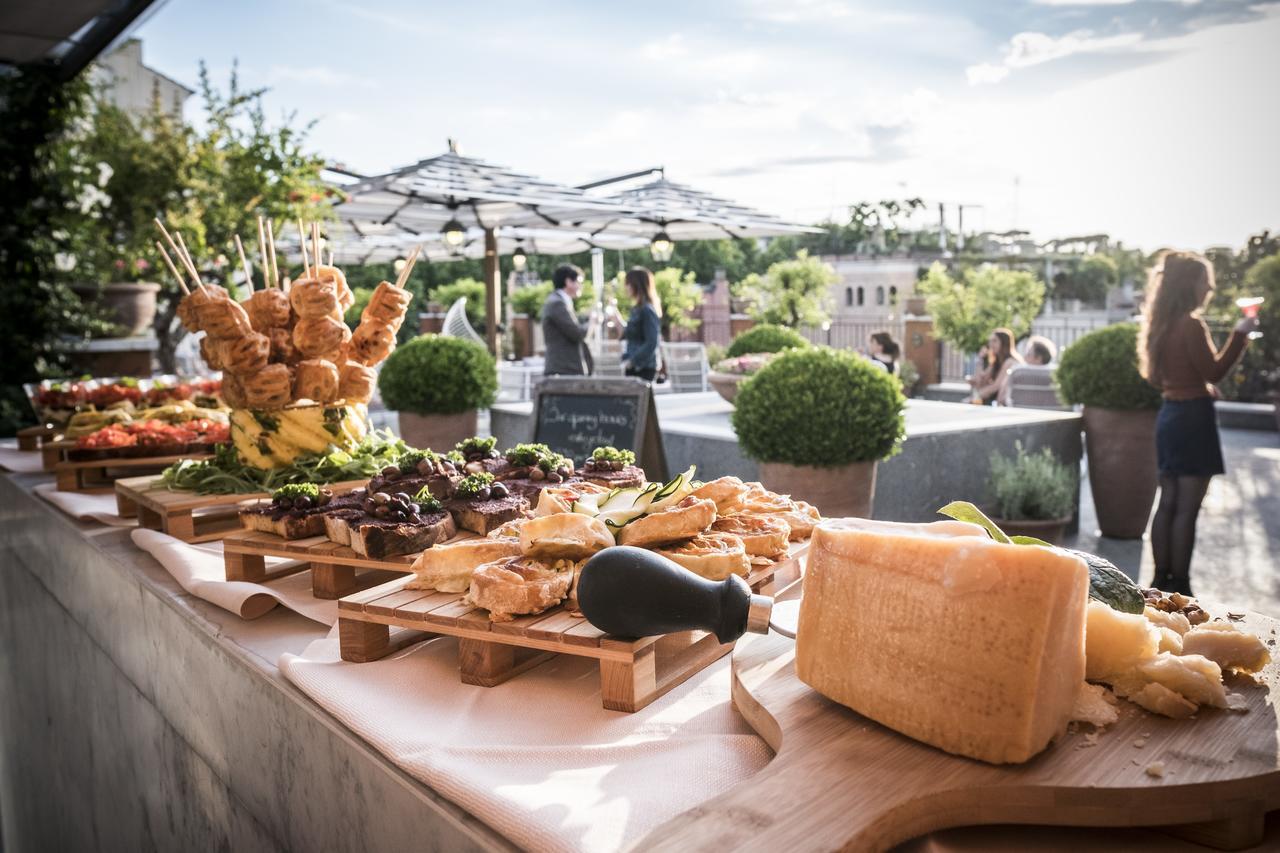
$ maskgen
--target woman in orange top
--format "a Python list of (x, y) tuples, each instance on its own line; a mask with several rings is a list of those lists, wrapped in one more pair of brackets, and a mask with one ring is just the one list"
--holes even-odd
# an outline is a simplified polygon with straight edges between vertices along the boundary
[(1156, 435), (1160, 497), (1151, 532), (1155, 568), (1154, 587), (1190, 595), (1190, 565), (1198, 513), (1212, 476), (1225, 473), (1213, 402), (1218, 393), (1215, 387), (1238, 361), (1248, 343), (1248, 333), (1257, 327), (1257, 319), (1245, 318), (1238, 323), (1223, 349), (1216, 352), (1207, 327), (1199, 313), (1214, 290), (1213, 268), (1201, 255), (1185, 252), (1167, 252), (1157, 262), (1148, 285), (1138, 344), (1139, 365), (1143, 377), (1162, 391), (1163, 402), (1157, 418)]

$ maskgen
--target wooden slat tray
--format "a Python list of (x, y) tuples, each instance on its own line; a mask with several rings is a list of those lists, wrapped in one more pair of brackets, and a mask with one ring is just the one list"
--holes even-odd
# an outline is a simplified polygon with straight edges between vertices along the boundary
[[(432, 634), (458, 637), (460, 670), (463, 683), (489, 687), (501, 683), (559, 653), (595, 658), (599, 661), (602, 702), (606, 709), (631, 712), (641, 709), (731, 650), (733, 644), (720, 644), (714, 635), (699, 630), (637, 639), (618, 638), (605, 634), (560, 606), (540, 614), (502, 623), (490, 622), (487, 611), (465, 604), (462, 594), (404, 589), (410, 578), (401, 578), (338, 601), (341, 658), (355, 663), (377, 660), (395, 650)], [(798, 577), (808, 542), (795, 544), (785, 560), (766, 567), (755, 567), (747, 579), (753, 590), (767, 595)], [(400, 629), (393, 640), (392, 628)]]
[[(269, 580), (310, 567), (312, 572), (312, 591), (315, 598), (334, 600), (360, 589), (362, 578), (357, 577), (357, 571), (379, 570), (407, 574), (417, 554), (402, 555), (384, 558), (363, 557), (349, 547), (330, 541), (324, 535), (289, 541), (271, 533), (243, 530), (224, 535), (223, 544), (226, 579), (259, 582)], [(265, 557), (277, 557), (300, 561), (301, 565), (274, 572), (267, 572)], [(456, 541), (473, 536), (468, 533), (449, 541)], [(377, 579), (385, 582), (386, 574), (378, 574)]]
[[(159, 531), (188, 542), (201, 542), (219, 539), (243, 529), (238, 518), (238, 507), (246, 502), (269, 499), (269, 493), (263, 492), (223, 495), (200, 495), (190, 491), (172, 490), (165, 487), (158, 476), (139, 476), (116, 480), (115, 487), (118, 514), (124, 517), (137, 516), (140, 527)], [(365, 480), (353, 480), (325, 485), (337, 494), (364, 485)]]
[(185, 459), (199, 460), (211, 458), (212, 453), (183, 454), (177, 455), (74, 461), (66, 460), (66, 451), (76, 448), (76, 442), (71, 440), (49, 442), (41, 448), (46, 471), (50, 469), (51, 459), (57, 491), (111, 491), (115, 480), (128, 476), (135, 476), (147, 473), (157, 473), (172, 464)]
[(64, 427), (49, 425), (35, 425), (18, 430), (16, 434), (19, 450), (30, 451), (40, 450), (43, 445), (62, 439)]

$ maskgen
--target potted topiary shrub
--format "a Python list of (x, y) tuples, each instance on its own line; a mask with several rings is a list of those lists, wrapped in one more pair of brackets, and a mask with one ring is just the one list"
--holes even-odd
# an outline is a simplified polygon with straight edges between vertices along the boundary
[(1082, 404), (1089, 479), (1101, 533), (1110, 538), (1140, 539), (1146, 529), (1157, 486), (1155, 431), (1156, 414), (1161, 402), (1160, 392), (1144, 380), (1137, 369), (1137, 324), (1125, 323), (1104, 327), (1080, 338), (1063, 352), (1055, 377), (1061, 399), (1072, 405)]
[(814, 504), (825, 516), (871, 516), (877, 461), (896, 453), (904, 434), (904, 399), (897, 378), (852, 352), (821, 348), (792, 349), (779, 354), (740, 386), (732, 422), (745, 454), (760, 463), (760, 478), (768, 488)]
[(1019, 441), (1013, 456), (992, 453), (990, 459), (991, 518), (1008, 535), (1032, 536), (1054, 545), (1060, 544), (1074, 508), (1078, 486), (1076, 473), (1071, 467), (1060, 462), (1047, 446), (1038, 453), (1027, 453)]
[(380, 372), (378, 384), (382, 398), (387, 407), (398, 412), (401, 438), (414, 447), (448, 450), (458, 442), (476, 434), (478, 409), (489, 407), (495, 401), (497, 390), (496, 362), (482, 345), (466, 340), (438, 335), (423, 335), (401, 346), (386, 360)]
[(806, 348), (810, 346), (810, 342), (797, 332), (787, 327), (771, 324), (759, 324), (737, 336), (731, 343), (726, 353), (726, 357), (734, 357), (754, 353), (775, 353), (792, 347)]

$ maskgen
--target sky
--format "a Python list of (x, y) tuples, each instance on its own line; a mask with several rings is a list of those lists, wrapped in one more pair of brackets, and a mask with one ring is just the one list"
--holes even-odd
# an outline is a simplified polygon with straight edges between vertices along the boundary
[[(669, 178), (796, 221), (846, 220), (850, 203), (891, 198), (923, 197), (936, 224), (939, 203), (951, 229), (963, 204), (966, 231), (1026, 228), (1039, 240), (1100, 232), (1144, 250), (1242, 244), (1249, 235), (1280, 225), (1280, 2), (1220, 0), (926, 0), (714, 0), (632, 3), (485, 0), (471, 3), (322, 0), (170, 0), (156, 5), (137, 29), (147, 65), (194, 87), (201, 60), (224, 88), (236, 62), (243, 87), (265, 87), (268, 115), (316, 121), (309, 143), (325, 157), (363, 174), (375, 174), (440, 153), (453, 137), (463, 153), (567, 185), (661, 165)], [(199, 119), (198, 97), (191, 99), (187, 115)]]

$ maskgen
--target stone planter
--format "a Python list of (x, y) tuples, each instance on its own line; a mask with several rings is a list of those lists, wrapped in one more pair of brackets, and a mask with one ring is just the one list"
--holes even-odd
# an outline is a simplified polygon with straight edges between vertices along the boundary
[(1060, 519), (1040, 520), (1021, 519), (1017, 520), (1002, 519), (992, 516), (992, 521), (1004, 532), (1010, 536), (1028, 536), (1042, 540), (1052, 545), (1061, 545), (1064, 538), (1066, 527), (1070, 521), (1069, 517)]
[(410, 446), (421, 449), (431, 449), (442, 454), (452, 449), (458, 442), (476, 435), (478, 414), (476, 410), (469, 410), (461, 413), (445, 415), (423, 415), (407, 412), (398, 412), (400, 437)]
[(750, 376), (743, 374), (733, 374), (712, 372), (707, 375), (708, 382), (726, 402), (733, 404), (740, 384)]
[(1116, 410), (1085, 406), (1083, 410), (1084, 427), (1090, 486), (1096, 509), (1100, 532), (1104, 536), (1123, 539), (1140, 539), (1146, 530), (1157, 488), (1157, 465), (1155, 443), (1156, 410)]
[(759, 472), (762, 483), (768, 489), (814, 505), (825, 517), (871, 517), (875, 490), (876, 461), (854, 463), (832, 468), (760, 462)]
[(72, 289), (85, 305), (95, 305), (101, 308), (108, 319), (118, 327), (116, 333), (108, 337), (133, 337), (146, 333), (151, 329), (156, 312), (157, 294), (161, 287), (157, 283), (133, 282), (134, 283), (82, 284), (72, 285)]

